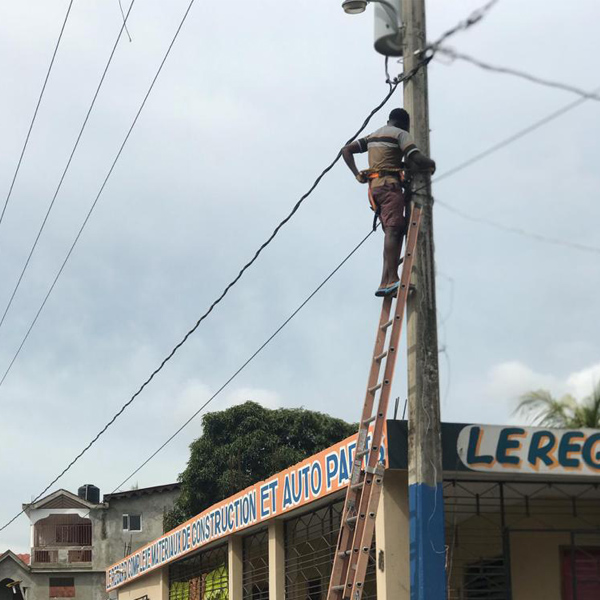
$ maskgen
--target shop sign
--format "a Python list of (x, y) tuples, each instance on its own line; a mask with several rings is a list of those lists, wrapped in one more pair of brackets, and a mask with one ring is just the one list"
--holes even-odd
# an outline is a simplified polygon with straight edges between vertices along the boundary
[[(281, 515), (333, 493), (347, 486), (356, 445), (356, 434), (322, 452), (262, 482), (257, 483), (224, 501), (215, 505), (108, 568), (106, 572), (106, 590), (110, 591), (156, 568), (177, 560), (209, 543)], [(386, 433), (380, 451), (381, 460), (386, 461)]]
[(600, 474), (600, 431), (591, 429), (562, 429), (476, 425), (470, 425), (463, 428), (458, 436), (457, 447), (459, 458), (468, 469), (477, 471), (534, 474), (573, 475), (589, 475), (596, 476)]

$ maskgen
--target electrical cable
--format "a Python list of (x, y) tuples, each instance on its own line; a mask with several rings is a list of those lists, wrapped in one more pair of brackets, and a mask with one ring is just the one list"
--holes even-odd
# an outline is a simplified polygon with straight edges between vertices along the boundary
[[(162, 450), (202, 412), (222, 391), (226, 389), (229, 385), (273, 340), (329, 281), (364, 244), (375, 231), (370, 230), (367, 234), (351, 251), (282, 323), (226, 381), (202, 406), (198, 409), (156, 450), (138, 467), (110, 493), (114, 493), (119, 489), (136, 474)], [(22, 514), (23, 510), (1, 528), (0, 531), (4, 529)], [(34, 503), (56, 482), (52, 482), (45, 490), (31, 502)]]
[[(279, 223), (265, 243), (261, 245), (252, 258), (239, 272), (237, 276), (229, 283), (221, 294), (175, 347), (170, 352), (130, 398), (115, 414), (98, 433), (70, 462), (31, 502), (35, 502), (44, 495), (46, 491), (67, 473), (73, 466), (95, 443), (138, 396), (171, 359), (214, 308), (225, 296), (229, 290), (237, 283), (244, 273), (257, 259), (263, 250), (269, 245), (280, 230), (291, 218), (324, 177), (338, 161), (342, 154), (341, 149), (333, 161), (322, 171), (311, 187), (294, 206), (292, 210), (284, 220)], [(408, 81), (433, 59), (435, 52), (429, 50), (411, 71), (395, 79), (389, 91), (384, 98), (369, 114), (359, 129), (347, 143), (349, 143), (358, 137), (366, 127), (372, 118), (387, 102), (401, 83)], [(119, 157), (156, 80), (195, 0), (191, 0), (182, 20), (147, 94), (97, 196), (76, 239), (79, 237)], [(463, 30), (478, 22), (482, 17), (470, 18), (453, 28), (453, 32)], [(23, 513), (23, 509), (0, 528), (1, 532)], [(485, 6), (490, 7), (498, 1), (493, 0)], [(448, 34), (441, 36), (446, 39)]]
[(554, 238), (526, 230), (519, 227), (506, 225), (483, 217), (474, 216), (459, 209), (449, 204), (436, 199), (436, 203), (452, 213), (466, 220), (487, 225), (498, 229), (532, 239), (545, 244), (558, 245), (572, 249), (591, 253), (600, 254), (600, 247), (591, 246), (558, 238)]
[(569, 84), (546, 79), (512, 68), (493, 65), (482, 61), (474, 57), (460, 53), (452, 49), (439, 47), (436, 51), (445, 55), (454, 60), (458, 59), (467, 62), (485, 70), (496, 73), (510, 75), (521, 78), (536, 84), (573, 93), (578, 95), (585, 99), (600, 101), (600, 96), (594, 92), (590, 92)]
[(0, 321), (0, 329), (4, 322), (25, 274), (47, 222), (77, 149), (102, 86), (120, 40), (128, 18), (136, 0), (132, 0), (129, 8), (102, 74), (100, 81), (95, 91), (94, 95), (67, 162), (46, 213), (16, 284), (11, 295)]
[(71, 10), (74, 0), (70, 0), (52, 56), (37, 102), (19, 158), (9, 188), (0, 217), (0, 226), (2, 222), (13, 191), (14, 186), (19, 172), (39, 110), (46, 88), (55, 60)]
[[(150, 88), (122, 145), (97, 195), (86, 216), (65, 258), (16, 352), (0, 380), (0, 387), (2, 386), (27, 340), (58, 281), (85, 228), (111, 174), (140, 113), (149, 95), (152, 88)], [(268, 246), (278, 233), (281, 228), (289, 221), (304, 201), (314, 190), (323, 178), (333, 167), (338, 161), (341, 156), (341, 149), (333, 161), (324, 169), (307, 192), (298, 201), (284, 220), (280, 222), (270, 236), (259, 248), (249, 262), (244, 265), (237, 275), (226, 287), (221, 294), (211, 305), (198, 321), (195, 326), (185, 337), (180, 344), (184, 343), (200, 324), (222, 300), (231, 288), (237, 283), (244, 273), (258, 258), (264, 249)], [(349, 141), (354, 140), (366, 127), (372, 118), (387, 102), (403, 79), (395, 83), (379, 105), (373, 109), (359, 129)]]
[[(241, 278), (246, 270), (256, 261), (261, 253), (272, 241), (280, 230), (292, 217), (304, 201), (314, 190), (323, 178), (333, 167), (338, 161), (341, 156), (341, 149), (333, 161), (321, 172), (313, 184), (294, 206), (289, 214), (277, 226), (267, 240), (259, 248), (249, 262), (244, 265), (237, 275), (225, 288), (219, 297), (215, 300), (175, 347), (170, 352), (130, 398), (95, 436), (63, 470), (59, 475), (54, 478), (32, 502), (36, 501), (74, 465), (106, 431), (164, 367), (181, 347), (222, 300), (228, 292)], [(422, 62), (405, 77), (398, 80), (384, 98), (369, 114), (359, 129), (348, 142), (354, 140), (366, 127), (372, 118), (387, 102), (399, 85), (403, 81), (409, 76), (413, 76), (424, 62)], [(135, 123), (134, 121), (112, 166), (95, 201), (82, 226), (51, 288), (53, 288), (75, 246), (108, 179)], [(24, 511), (21, 511), (8, 522), (0, 528), (0, 532), (13, 522)], [(188, 11), (191, 7), (195, 0), (191, 0)], [(140, 114), (143, 104), (136, 118)], [(146, 99), (151, 91), (149, 89)], [(168, 53), (163, 60), (163, 65)], [(182, 20), (180, 27), (184, 24)], [(158, 78), (158, 73), (154, 80)], [(48, 293), (44, 303), (49, 295)]]
[[(567, 104), (502, 140), (454, 167), (433, 178), (432, 183), (436, 183), (454, 175), (513, 143), (585, 103), (590, 98), (581, 98)], [(37, 321), (65, 266), (67, 261), (65, 260), (53, 282), (18, 348), (12, 359), (0, 380), (1, 387), (13, 366)], [(551, 241), (543, 240), (547, 243), (562, 245), (562, 240)], [(437, 201), (444, 208), (448, 208), (447, 204)], [(596, 88), (593, 93), (600, 93), (600, 88)], [(520, 232), (521, 235), (529, 235), (524, 232)], [(499, 224), (500, 229), (505, 227)], [(67, 259), (71, 256), (69, 251)], [(461, 216), (455, 211), (456, 216)], [(579, 250), (581, 248), (572, 248)]]
[[(536, 121), (532, 124), (518, 131), (510, 136), (479, 153), (438, 176), (432, 179), (432, 183), (440, 181), (464, 169), (503, 148), (563, 115), (586, 102), (590, 98), (581, 98), (567, 104), (555, 111)], [(596, 88), (593, 93), (600, 93), (600, 88)]]
[[(480, 21), (498, 0), (492, 0), (481, 9), (473, 12), (469, 18), (460, 22), (454, 27), (443, 34), (437, 42), (428, 47), (429, 51), (427, 57), (422, 59), (409, 73), (390, 79), (386, 64), (386, 82), (390, 88), (389, 94), (382, 101), (379, 106), (374, 109), (366, 119), (361, 128), (350, 141), (359, 135), (377, 111), (381, 109), (393, 94), (400, 83), (410, 80), (422, 67), (430, 62), (435, 54), (432, 48), (436, 48), (444, 40), (458, 32), (467, 29)], [(149, 89), (129, 131), (106, 178), (62, 264), (16, 352), (0, 380), (0, 387), (2, 386), (26, 342), (57, 283), (93, 211), (143, 107), (158, 75), (158, 73)], [(323, 177), (337, 162), (341, 156), (341, 150), (334, 160), (315, 182), (309, 190), (294, 207), (288, 217), (282, 221), (269, 238), (259, 249), (251, 261), (245, 266), (217, 300), (209, 309), (205, 317), (211, 312), (215, 304), (221, 301), (228, 291), (239, 279), (243, 273), (259, 255), (267, 244), (273, 239), (280, 229), (293, 215), (305, 199), (315, 188)], [(194, 0), (192, 0), (177, 31), (174, 39), (161, 64), (159, 73), (188, 13)], [(126, 25), (126, 17), (122, 24)]]
[(228, 386), (247, 365), (251, 363), (254, 359), (281, 331), (304, 307), (359, 249), (374, 232), (372, 229), (352, 250), (338, 265), (293, 312), (275, 331), (241, 366), (198, 410), (194, 413), (156, 450), (138, 467), (124, 480), (115, 488), (115, 492), (119, 489), (135, 475), (163, 449), (190, 423)]

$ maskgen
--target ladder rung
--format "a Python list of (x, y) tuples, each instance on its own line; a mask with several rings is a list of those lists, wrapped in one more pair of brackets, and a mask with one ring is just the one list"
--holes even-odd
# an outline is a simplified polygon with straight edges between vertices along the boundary
[(366, 449), (355, 453), (355, 459), (359, 459), (369, 454), (369, 449)]
[(365, 426), (367, 426), (373, 422), (377, 419), (377, 415), (374, 415), (364, 420), (363, 419), (362, 424)]
[(383, 324), (380, 328), (381, 330), (385, 330), (390, 326), (392, 325), (394, 320), (392, 319), (390, 319), (390, 320)]
[(335, 585), (331, 587), (331, 590), (334, 591), (342, 591), (345, 589), (345, 585), (341, 584), (343, 585)]
[(373, 394), (382, 387), (383, 383), (379, 383), (369, 388), (368, 392), (372, 394)]
[(344, 551), (340, 551), (338, 552), (338, 556), (343, 557), (347, 556), (351, 554), (351, 552), (350, 550), (346, 550)]
[(364, 480), (363, 480), (351, 485), (351, 489), (355, 489), (360, 488), (364, 486)]
[(348, 517), (346, 520), (347, 523), (355, 523), (357, 521), (358, 517), (356, 516), (350, 516), (352, 517)]
[(388, 351), (385, 351), (383, 352), (377, 356), (376, 356), (374, 360), (377, 362), (379, 362), (388, 355)]

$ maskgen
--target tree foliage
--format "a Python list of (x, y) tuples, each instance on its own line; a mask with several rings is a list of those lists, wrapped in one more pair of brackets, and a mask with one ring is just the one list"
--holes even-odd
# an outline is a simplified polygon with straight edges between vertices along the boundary
[(518, 412), (528, 417), (533, 424), (543, 426), (565, 428), (600, 428), (600, 385), (597, 385), (592, 394), (579, 402), (572, 395), (566, 395), (558, 399), (553, 397), (548, 390), (538, 390), (529, 392), (521, 396), (517, 409)]
[(165, 516), (165, 530), (169, 530), (217, 502), (310, 456), (355, 433), (358, 427), (324, 414), (303, 409), (284, 409), (270, 410), (254, 402), (247, 402), (223, 411), (208, 413), (203, 417), (203, 434), (190, 445), (190, 457), (185, 471), (180, 474), (181, 494), (173, 510)]

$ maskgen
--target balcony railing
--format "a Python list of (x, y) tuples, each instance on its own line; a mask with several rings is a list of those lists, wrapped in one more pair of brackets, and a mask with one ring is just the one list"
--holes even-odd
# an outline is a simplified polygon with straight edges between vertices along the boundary
[(92, 560), (92, 547), (73, 547), (69, 548), (61, 547), (57, 548), (45, 547), (34, 547), (32, 550), (32, 566), (43, 567), (60, 567), (64, 568), (81, 567), (87, 567), (91, 566)]

